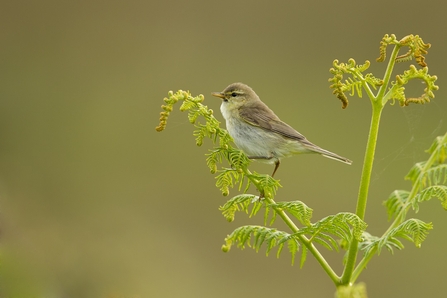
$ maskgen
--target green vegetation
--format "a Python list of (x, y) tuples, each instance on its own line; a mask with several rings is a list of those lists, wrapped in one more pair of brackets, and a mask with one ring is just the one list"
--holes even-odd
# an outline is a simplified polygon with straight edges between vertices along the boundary
[[(310, 252), (315, 258), (337, 287), (337, 297), (366, 297), (365, 284), (355, 284), (360, 274), (374, 255), (378, 254), (385, 248), (391, 251), (404, 248), (401, 240), (411, 241), (419, 248), (433, 225), (414, 218), (407, 218), (408, 211), (412, 209), (417, 212), (422, 202), (435, 198), (440, 200), (444, 209), (447, 209), (447, 134), (437, 137), (427, 152), (429, 155), (427, 160), (415, 164), (405, 178), (413, 183), (410, 190), (395, 190), (385, 202), (389, 218), (394, 220), (382, 236), (373, 236), (366, 231), (367, 225), (364, 220), (381, 114), (388, 101), (394, 104), (396, 100), (404, 107), (410, 104), (424, 104), (429, 102), (438, 88), (435, 84), (436, 76), (429, 76), (425, 56), (431, 44), (425, 44), (419, 36), (409, 35), (398, 41), (394, 35), (385, 35), (380, 44), (380, 56), (377, 61), (385, 61), (388, 45), (393, 47), (384, 76), (380, 80), (370, 73), (364, 74), (370, 65), (369, 60), (359, 66), (352, 58), (346, 64), (335, 60), (330, 71), (333, 77), (329, 79), (334, 95), (341, 100), (343, 109), (348, 106), (348, 95), (362, 97), (363, 91), (370, 98), (372, 109), (372, 116), (355, 213), (343, 212), (312, 222), (312, 208), (300, 201), (280, 202), (275, 201), (277, 191), (280, 186), (279, 181), (267, 175), (249, 171), (250, 161), (243, 152), (232, 146), (231, 137), (214, 117), (212, 110), (202, 104), (204, 98), (202, 94), (196, 97), (185, 91), (170, 92), (163, 106), (159, 125), (155, 130), (160, 131), (165, 129), (168, 118), (176, 102), (183, 102), (179, 110), (188, 112), (188, 119), (196, 128), (194, 134), (198, 146), (202, 145), (204, 137), (210, 138), (216, 146), (207, 155), (206, 161), (211, 173), (216, 174), (216, 185), (224, 196), (228, 196), (233, 188), (243, 192), (228, 200), (220, 209), (224, 217), (229, 221), (233, 221), (237, 212), (243, 211), (251, 217), (263, 212), (264, 217), (264, 226), (249, 225), (239, 227), (226, 237), (222, 250), (226, 252), (234, 245), (240, 248), (251, 247), (257, 251), (265, 245), (267, 255), (275, 249), (279, 258), (285, 245), (292, 256), (292, 264), (299, 252), (301, 268)], [(342, 275), (337, 274), (323, 256), (322, 248), (335, 251), (346, 250)], [(416, 98), (405, 97), (405, 85), (414, 79), (422, 80), (426, 86), (422, 95)], [(391, 80), (395, 63), (413, 60), (422, 68), (410, 65), (408, 70)], [(279, 217), (291, 230), (281, 231), (271, 227)], [(263, 196), (246, 194), (252, 184)], [(407, 53), (399, 55), (401, 48), (408, 48)], [(223, 167), (227, 162), (230, 167)]]

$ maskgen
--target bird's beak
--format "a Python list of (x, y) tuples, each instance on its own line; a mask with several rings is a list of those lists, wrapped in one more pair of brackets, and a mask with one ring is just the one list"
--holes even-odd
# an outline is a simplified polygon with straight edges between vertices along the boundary
[(218, 97), (222, 99), (226, 98), (225, 97), (225, 95), (221, 92), (212, 92), (211, 94), (216, 97)]

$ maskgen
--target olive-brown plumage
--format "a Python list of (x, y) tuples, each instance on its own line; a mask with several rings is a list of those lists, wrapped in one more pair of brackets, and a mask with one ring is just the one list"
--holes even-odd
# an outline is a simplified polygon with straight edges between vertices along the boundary
[(279, 166), (281, 158), (297, 154), (310, 153), (317, 153), (329, 158), (337, 160), (349, 164), (353, 163), (348, 159), (319, 147), (309, 141), (301, 134), (284, 122), (264, 103), (260, 99), (256, 93), (247, 85), (240, 83), (233, 83), (226, 88), (221, 92), (215, 92), (211, 94), (222, 99), (221, 112), (226, 121), (226, 126), (228, 131), (238, 148), (245, 152), (250, 159), (258, 159), (266, 162), (276, 164), (272, 176), (273, 177)]

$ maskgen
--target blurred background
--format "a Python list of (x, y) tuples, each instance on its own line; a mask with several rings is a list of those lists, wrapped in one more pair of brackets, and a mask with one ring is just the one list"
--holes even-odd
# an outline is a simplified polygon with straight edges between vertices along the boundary
[[(310, 254), (303, 269), (290, 265), (290, 257), (285, 249), (281, 258), (234, 248), (228, 254), (221, 251), (225, 236), (242, 224), (262, 224), (262, 217), (250, 220), (241, 212), (233, 223), (226, 222), (218, 209), (226, 200), (215, 186), (215, 179), (206, 166), (204, 155), (213, 145), (208, 141), (197, 148), (186, 115), (176, 110), (171, 114), (166, 132), (156, 133), (162, 100), (169, 90), (190, 90), (193, 95), (205, 94), (205, 104), (216, 111), (216, 118), (223, 120), (219, 112), (220, 101), (209, 94), (237, 81), (250, 85), (279, 116), (315, 143), (354, 161), (351, 167), (317, 156), (300, 156), (284, 160), (277, 174), (283, 186), (278, 193), (276, 200), (301, 200), (314, 209), (314, 220), (343, 211), (354, 212), (370, 116), (370, 105), (367, 98), (352, 98), (346, 111), (331, 93), (328, 81), (333, 60), (347, 61), (352, 56), (359, 64), (370, 59), (372, 72), (381, 77), (386, 65), (375, 63), (382, 35), (394, 33), (399, 38), (416, 33), (433, 46), (426, 57), (430, 74), (438, 76), (440, 89), (431, 103), (421, 106), (387, 106), (383, 114), (366, 218), (369, 233), (380, 236), (389, 225), (383, 202), (394, 189), (409, 189), (410, 183), (403, 178), (412, 165), (427, 158), (425, 151), (436, 137), (446, 133), (447, 92), (446, 31), (445, 11), (441, 1), (336, 1), (183, 1), (93, 1), (6, 1), (0, 12), (0, 176), (2, 297), (229, 297), (334, 297), (333, 284)], [(405, 249), (392, 255), (386, 251), (373, 259), (359, 280), (366, 283), (370, 297), (443, 297), (445, 286), (447, 215), (437, 200), (422, 205), (418, 218), (433, 222), (434, 228), (420, 250), (407, 241)], [(325, 252), (326, 256), (340, 275), (342, 253)], [(419, 96), (425, 86), (415, 81), (407, 88), (409, 96)], [(271, 174), (272, 166), (254, 162), (251, 169)], [(403, 72), (411, 63), (397, 65), (396, 71)]]

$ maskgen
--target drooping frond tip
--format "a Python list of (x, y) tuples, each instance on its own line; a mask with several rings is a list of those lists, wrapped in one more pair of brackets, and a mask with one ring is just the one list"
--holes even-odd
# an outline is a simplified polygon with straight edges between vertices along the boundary
[[(159, 132), (163, 131), (166, 127), (168, 118), (173, 109), (174, 104), (180, 100), (184, 101), (180, 109), (181, 111), (188, 110), (194, 103), (198, 103), (204, 101), (204, 96), (200, 95), (196, 97), (192, 97), (189, 91), (178, 90), (175, 94), (172, 90), (168, 92), (168, 97), (166, 97), (162, 100), (167, 104), (160, 107), (164, 110), (160, 114), (159, 125), (155, 129)], [(190, 106), (184, 106), (189, 105)]]
[(390, 35), (386, 34), (381, 41), (379, 49), (381, 55), (375, 60), (378, 62), (383, 62), (386, 57), (386, 50), (387, 46), (392, 44), (399, 47), (406, 46), (410, 49), (404, 54), (396, 57), (395, 62), (402, 62), (411, 60), (414, 58), (419, 65), (423, 67), (427, 66), (424, 55), (426, 55), (431, 45), (428, 43), (424, 43), (422, 39), (419, 35), (408, 35), (398, 41), (393, 33)]
[(398, 43), (395, 35), (393, 34), (390, 35), (386, 34), (385, 34), (380, 43), (379, 52), (380, 50), (380, 56), (375, 60), (378, 62), (383, 62), (386, 58), (386, 49), (389, 44), (396, 44)]
[[(166, 127), (167, 123), (167, 120), (173, 108), (173, 105), (179, 100), (178, 96), (174, 96), (173, 90), (168, 92), (168, 97), (166, 97), (162, 100), (168, 105), (163, 105), (160, 107), (164, 110), (160, 114), (159, 125), (154, 129), (159, 132), (163, 131)], [(182, 92), (180, 89), (177, 93)]]
[(343, 77), (343, 73), (344, 73), (342, 65), (344, 65), (343, 63), (339, 65), (339, 61), (337, 59), (333, 61), (333, 63), (334, 68), (331, 68), (330, 71), (334, 76), (328, 80), (328, 81), (332, 83), (333, 84), (329, 86), (333, 90), (332, 94), (333, 94), (341, 101), (342, 105), (342, 109), (348, 108), (347, 107), (349, 103), (347, 98), (345, 94), (344, 93), (344, 85), (342, 82)]

